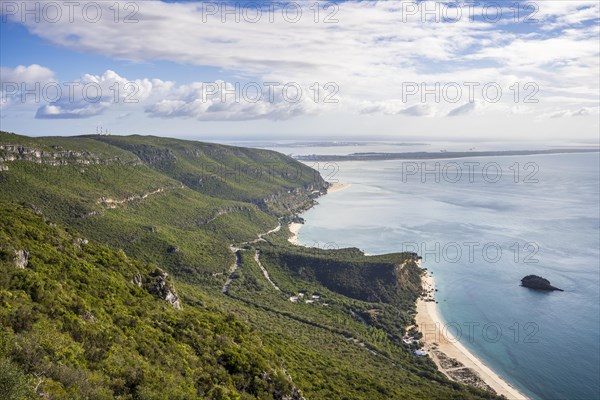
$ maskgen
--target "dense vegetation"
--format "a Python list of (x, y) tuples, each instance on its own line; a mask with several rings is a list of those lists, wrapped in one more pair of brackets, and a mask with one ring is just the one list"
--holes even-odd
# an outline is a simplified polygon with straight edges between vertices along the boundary
[[(53, 399), (111, 399), (117, 397), (125, 399), (188, 399), (200, 397), (227, 398), (273, 398), (274, 394), (291, 394), (291, 383), (280, 366), (282, 360), (262, 345), (258, 334), (228, 315), (197, 306), (176, 310), (145, 287), (134, 284), (133, 278), (139, 274), (143, 282), (151, 281), (156, 267), (130, 259), (125, 254), (94, 243), (88, 243), (21, 207), (0, 204), (0, 312), (1, 330), (0, 365), (15, 376), (6, 393), (35, 387), (37, 377), (43, 378), (43, 384), (38, 387), (39, 393), (49, 393)], [(29, 253), (26, 269), (14, 266), (15, 253), (24, 249)]]
[[(1, 132), (0, 139), (0, 392), (8, 399), (36, 398), (36, 391), (49, 399), (242, 399), (249, 398), (302, 399), (469, 399), (496, 398), (491, 394), (447, 380), (428, 358), (416, 358), (402, 342), (403, 329), (413, 321), (414, 303), (420, 292), (420, 272), (411, 253), (367, 257), (357, 249), (321, 250), (289, 245), (285, 220), (314, 203), (314, 197), (325, 192), (328, 185), (311, 169), (279, 153), (163, 138), (95, 136), (68, 138), (32, 138)], [(226, 295), (221, 292), (232, 265), (238, 266)], [(233, 244), (240, 248), (238, 261), (229, 247)], [(281, 230), (264, 235), (281, 225)]]
[[(306, 166), (277, 153), (258, 150), (251, 160), (241, 155), (252, 152), (224, 146), (206, 144), (204, 150), (211, 158), (199, 151), (197, 143), (172, 139), (129, 137), (121, 139), (103, 136), (62, 139), (53, 144), (47, 138), (37, 139), (0, 132), (0, 145), (21, 147), (20, 151), (0, 150), (0, 158), (16, 157), (14, 161), (3, 163), (10, 169), (1, 174), (0, 200), (26, 202), (34, 205), (46, 215), (63, 221), (91, 239), (125, 250), (127, 254), (145, 260), (158, 262), (173, 272), (178, 271), (197, 282), (209, 280), (212, 274), (225, 271), (224, 259), (234, 260), (228, 248), (229, 243), (249, 240), (277, 225), (276, 215), (286, 210), (271, 204), (277, 199), (289, 199), (278, 203), (306, 207), (312, 202), (311, 193), (315, 190), (324, 190), (326, 183)], [(250, 179), (242, 172), (236, 172), (236, 163), (255, 170), (269, 169), (277, 172), (260, 179)], [(102, 142), (109, 141), (135, 150), (135, 154)], [(281, 175), (291, 169), (302, 172), (286, 178)], [(223, 171), (223, 177), (207, 171), (209, 165), (212, 171)], [(43, 152), (39, 158), (27, 151)], [(189, 143), (189, 152), (182, 155), (185, 145)], [(232, 165), (227, 170), (220, 165), (227, 162)], [(214, 190), (223, 192), (223, 196), (214, 196)], [(192, 174), (196, 183), (188, 187)], [(188, 179), (180, 175), (186, 171)], [(265, 213), (260, 210), (277, 210)], [(291, 204), (291, 197), (298, 204)], [(229, 200), (233, 197), (243, 201)], [(169, 252), (170, 247), (178, 250)]]
[(294, 160), (274, 151), (235, 147), (218, 144), (191, 142), (165, 138), (141, 136), (126, 137), (108, 136), (92, 136), (95, 139), (132, 152), (151, 167), (197, 191), (220, 198), (255, 203), (263, 209), (279, 215), (284, 215), (298, 206), (296, 193), (299, 188), (320, 191), (325, 183), (317, 172)]
[(308, 252), (301, 248), (279, 248), (275, 246), (261, 246), (261, 251), (272, 266), (279, 266), (291, 272), (295, 278), (308, 281), (316, 281), (331, 290), (349, 297), (365, 301), (376, 302), (393, 303), (404, 310), (415, 303), (421, 291), (420, 272), (415, 263), (416, 259), (406, 253), (387, 255), (386, 261), (379, 257), (366, 257), (356, 249), (328, 250), (314, 249)]

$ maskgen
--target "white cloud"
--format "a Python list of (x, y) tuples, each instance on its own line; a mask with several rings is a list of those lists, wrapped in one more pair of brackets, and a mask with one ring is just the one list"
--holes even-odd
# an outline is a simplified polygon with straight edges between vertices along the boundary
[(48, 82), (54, 79), (54, 73), (51, 69), (35, 64), (27, 66), (20, 65), (14, 68), (4, 67), (0, 67), (0, 82), (4, 83), (13, 82), (21, 83), (19, 82), (33, 83), (38, 82), (43, 83)]
[(79, 119), (86, 118), (98, 115), (109, 108), (110, 104), (105, 102), (101, 102), (99, 103), (83, 103), (64, 105), (60, 105), (54, 104), (41, 106), (37, 111), (35, 117), (41, 119)]
[(395, 115), (401, 115), (417, 117), (430, 116), (434, 116), (434, 110), (430, 105), (424, 104), (419, 104), (408, 106), (402, 102), (397, 100), (390, 101), (370, 102), (364, 102), (356, 107), (360, 114), (372, 114)]
[(173, 86), (174, 82), (167, 82), (156, 79), (141, 79), (129, 80), (119, 75), (114, 71), (108, 70), (101, 75), (84, 74), (81, 78), (68, 82), (56, 82), (57, 90), (52, 90), (51, 98), (45, 97), (42, 90), (41, 101), (47, 103), (39, 107), (35, 115), (38, 119), (72, 119), (87, 118), (100, 115), (111, 107), (118, 105), (127, 108), (142, 104), (149, 99), (150, 95), (158, 96), (166, 94)]
[[(34, 103), (39, 100), (39, 94), (43, 85), (54, 81), (54, 73), (51, 69), (35, 64), (27, 66), (21, 65), (13, 68), (0, 66), (0, 110), (12, 105), (21, 105)], [(29, 94), (26, 90), (32, 90)]]
[(415, 105), (410, 107), (409, 107), (400, 111), (399, 114), (407, 115), (412, 116), (427, 116), (432, 114), (432, 111), (430, 106), (426, 105)]
[(267, 86), (254, 82), (244, 85), (221, 81), (214, 82), (197, 82), (190, 85), (184, 85), (175, 87), (160, 100), (146, 107), (145, 112), (154, 117), (170, 118), (187, 117), (205, 121), (226, 120), (234, 121), (258, 119), (285, 120), (301, 115), (311, 114), (316, 112), (314, 101), (310, 96), (309, 88), (298, 87), (285, 89), (281, 86)]
[(450, 112), (446, 115), (450, 117), (457, 116), (461, 116), (469, 114), (476, 110), (476, 103), (474, 102), (470, 102), (455, 108), (450, 111)]
[[(586, 1), (538, 1), (537, 23), (516, 23), (507, 17), (496, 23), (484, 20), (471, 21), (465, 15), (456, 24), (425, 22), (418, 16), (404, 19), (402, 1), (351, 1), (338, 4), (337, 23), (322, 23), (329, 10), (321, 10), (318, 23), (314, 22), (312, 2), (301, 3), (304, 14), (298, 23), (289, 23), (278, 10), (271, 16), (264, 11), (259, 23), (238, 22), (221, 22), (220, 16), (203, 16), (203, 5), (189, 2), (175, 3), (153, 1), (138, 3), (137, 23), (114, 23), (110, 2), (100, 2), (106, 17), (95, 23), (86, 22), (77, 12), (73, 23), (64, 18), (56, 23), (24, 23), (30, 32), (58, 46), (140, 63), (162, 60), (189, 65), (215, 67), (240, 77), (240, 81), (254, 80), (259, 81), (298, 82), (304, 89), (315, 83), (336, 82), (340, 88), (340, 105), (336, 108), (308, 101), (292, 104), (279, 99), (254, 103), (202, 100), (202, 91), (194, 84), (183, 85), (147, 78), (135, 80), (139, 85), (139, 108), (151, 117), (209, 120), (285, 119), (300, 115), (311, 115), (339, 109), (352, 113), (423, 117), (457, 115), (474, 112), (475, 105), (439, 104), (407, 104), (401, 101), (402, 83), (497, 82), (504, 88), (533, 81), (539, 86), (540, 104), (527, 104), (528, 114), (546, 115), (549, 108), (564, 109), (594, 108), (597, 103), (600, 71), (597, 17), (600, 7), (597, 3)], [(39, 111), (40, 115), (96, 115), (107, 110), (100, 105), (88, 106), (84, 104), (59, 102)], [(107, 70), (103, 75), (83, 75), (81, 81), (109, 88), (116, 83), (124, 84), (117, 74)], [(501, 103), (480, 109), (486, 112), (498, 109), (504, 111), (519, 106), (508, 90)], [(118, 107), (129, 108), (136, 106), (124, 103), (125, 96), (123, 91), (118, 96)], [(513, 16), (513, 3), (505, 3), (506, 16)], [(115, 99), (102, 98), (100, 102), (110, 102), (109, 108), (115, 107)]]
[[(315, 99), (311, 96), (313, 92), (307, 87), (252, 83), (243, 86), (236, 83), (220, 81), (212, 82), (197, 82), (187, 85), (176, 85), (175, 82), (149, 78), (129, 79), (109, 69), (100, 75), (85, 74), (80, 78), (66, 82), (52, 81), (51, 99), (44, 95), (44, 90), (37, 90), (38, 100), (31, 102), (38, 107), (34, 117), (41, 119), (81, 119), (95, 117), (113, 108), (120, 112), (119, 118), (131, 114), (133, 109), (156, 118), (193, 118), (205, 121), (235, 121), (261, 119), (284, 120), (303, 115), (310, 115), (318, 112)], [(36, 89), (34, 79), (47, 80), (53, 76), (50, 70), (39, 66), (29, 68), (18, 67), (14, 70), (7, 70), (18, 88), (24, 87), (28, 90)], [(20, 98), (18, 93), (13, 95), (7, 99)]]
[(543, 114), (541, 118), (549, 118), (553, 119), (567, 117), (586, 117), (594, 115), (594, 116), (598, 116), (598, 109), (593, 109), (584, 107), (582, 108), (566, 109), (552, 110), (547, 112)]

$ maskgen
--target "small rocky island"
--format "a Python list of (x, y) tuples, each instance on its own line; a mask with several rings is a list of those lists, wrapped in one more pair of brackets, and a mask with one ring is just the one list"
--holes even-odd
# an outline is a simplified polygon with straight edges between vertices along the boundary
[(533, 289), (551, 291), (564, 291), (556, 287), (552, 286), (548, 280), (539, 276), (535, 275), (529, 275), (521, 279), (521, 286)]

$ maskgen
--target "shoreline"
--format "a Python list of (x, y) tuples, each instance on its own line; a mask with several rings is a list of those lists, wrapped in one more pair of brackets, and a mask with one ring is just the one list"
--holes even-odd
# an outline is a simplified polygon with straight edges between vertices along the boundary
[[(287, 239), (290, 243), (295, 245), (299, 245), (298, 238), (298, 234), (303, 224), (294, 222), (288, 224), (288, 229), (292, 235)], [(328, 189), (326, 194), (329, 194), (341, 191), (349, 188), (352, 184), (348, 184), (336, 182), (337, 183), (332, 183)]]
[(295, 245), (299, 245), (298, 238), (298, 233), (303, 224), (294, 222), (288, 224), (288, 229), (292, 235), (287, 239), (290, 243)]
[(327, 194), (338, 192), (349, 188), (353, 185), (349, 184), (336, 182), (335, 183), (331, 183), (330, 187), (327, 190)]
[(424, 344), (423, 348), (438, 367), (439, 370), (451, 380), (482, 388), (489, 387), (499, 395), (503, 395), (509, 399), (529, 399), (523, 394), (503, 379), (459, 342), (447, 331), (441, 328), (445, 325), (439, 315), (435, 301), (426, 301), (425, 297), (435, 293), (435, 282), (430, 272), (426, 271), (422, 278), (423, 289), (427, 295), (417, 299), (417, 313), (415, 317), (417, 327), (424, 336), (419, 340)]
[[(419, 340), (423, 343), (423, 350), (427, 351), (429, 356), (437, 366), (440, 371), (451, 380), (480, 388), (494, 391), (497, 395), (503, 395), (508, 399), (529, 400), (526, 396), (503, 379), (459, 342), (453, 339), (450, 335), (446, 336), (442, 328), (445, 324), (439, 315), (435, 300), (426, 302), (425, 297), (434, 298), (435, 290), (435, 282), (430, 271), (424, 271), (422, 278), (423, 291), (427, 294), (418, 298), (416, 305), (417, 313), (415, 317), (417, 328), (424, 336)], [(287, 240), (294, 245), (299, 245), (298, 234), (303, 224), (294, 222), (287, 225), (291, 235)], [(338, 192), (349, 188), (352, 184), (334, 183), (327, 189), (327, 194)]]

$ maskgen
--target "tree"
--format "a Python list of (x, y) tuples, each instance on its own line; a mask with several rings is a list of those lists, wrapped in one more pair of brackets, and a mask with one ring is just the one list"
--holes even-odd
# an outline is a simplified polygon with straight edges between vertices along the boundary
[(32, 387), (29, 383), (29, 380), (25, 374), (16, 364), (5, 358), (0, 359), (0, 399), (5, 400), (20, 400), (32, 398)]

